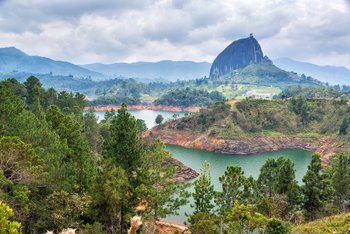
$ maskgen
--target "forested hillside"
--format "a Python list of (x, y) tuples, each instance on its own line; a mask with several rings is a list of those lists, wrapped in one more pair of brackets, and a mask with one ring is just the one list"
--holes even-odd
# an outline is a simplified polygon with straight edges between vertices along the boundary
[(193, 90), (189, 88), (185, 88), (187, 89), (178, 89), (169, 92), (154, 101), (154, 104), (158, 105), (175, 106), (181, 107), (200, 106), (208, 106), (215, 103), (215, 102), (222, 101), (225, 99), (223, 95), (217, 91), (210, 92), (203, 90)]
[[(221, 102), (199, 112), (175, 121), (163, 127), (187, 129), (204, 132), (212, 136), (216, 136), (226, 138), (238, 138), (252, 134), (260, 133), (267, 134), (326, 134), (347, 134), (348, 122), (350, 115), (350, 108), (345, 100), (306, 99), (300, 96), (289, 99), (284, 99), (268, 100), (249, 98), (239, 101), (232, 105), (226, 102)], [(344, 125), (344, 130), (341, 129)]]
[[(172, 162), (170, 154), (166, 151), (163, 142), (156, 140), (145, 143), (139, 137), (140, 128), (144, 130), (144, 123), (137, 121), (127, 111), (126, 105), (116, 113), (108, 113), (107, 119), (99, 125), (93, 111), (83, 115), (83, 109), (86, 104), (85, 96), (78, 93), (57, 92), (53, 89), (44, 90), (36, 77), (29, 77), (23, 85), (12, 79), (0, 82), (0, 212), (1, 218), (0, 225), (1, 233), (45, 233), (48, 229), (58, 232), (65, 228), (76, 228), (85, 233), (125, 233), (129, 227), (130, 217), (136, 214), (136, 206), (143, 201), (146, 205), (138, 211), (149, 229), (155, 228), (155, 221), (169, 214), (176, 213), (177, 208), (186, 201), (187, 194), (183, 190), (182, 186), (173, 184), (174, 174), (178, 166)], [(6, 219), (17, 220), (10, 224)]]
[[(167, 143), (176, 144), (183, 142), (185, 147), (204, 149), (220, 152), (227, 152), (231, 142), (233, 151), (245, 146), (254, 150), (260, 144), (261, 150), (278, 150), (278, 148), (268, 147), (285, 138), (297, 142), (297, 147), (310, 147), (309, 143), (298, 143), (298, 139), (311, 139), (322, 144), (316, 144), (321, 147), (324, 142), (317, 139), (332, 138), (336, 144), (327, 146), (335, 149), (327, 167), (323, 167), (324, 159), (315, 153), (301, 184), (296, 182), (293, 162), (287, 158), (268, 159), (261, 168), (257, 180), (245, 176), (241, 168), (236, 166), (229, 166), (219, 179), (221, 190), (215, 190), (212, 182), (208, 163), (204, 164), (199, 179), (194, 182), (195, 190), (193, 194), (195, 211), (188, 220), (188, 226), (192, 233), (304, 233), (332, 233), (328, 230), (336, 231), (343, 230), (346, 222), (342, 213), (350, 210), (347, 201), (350, 195), (350, 190), (348, 185), (350, 176), (349, 135), (349, 125), (350, 109), (348, 104), (343, 100), (308, 100), (302, 97), (281, 100), (264, 100), (249, 98), (236, 103), (228, 102), (217, 103), (209, 108), (185, 117), (171, 121), (149, 131), (149, 138), (157, 136), (165, 139)], [(310, 221), (335, 214), (342, 214), (334, 219), (334, 225), (322, 225), (314, 232), (314, 223), (307, 224)], [(207, 144), (216, 144), (217, 148), (203, 148)], [(175, 137), (181, 133), (181, 140)]]
[[(350, 158), (345, 151), (334, 158), (326, 169), (322, 166), (320, 156), (314, 155), (301, 185), (296, 182), (294, 165), (290, 159), (283, 158), (267, 160), (260, 170), (258, 180), (245, 176), (241, 168), (230, 165), (219, 179), (223, 189), (215, 191), (211, 181), (208, 164), (204, 164), (200, 178), (194, 182), (194, 191), (190, 193), (186, 190), (187, 184), (175, 185), (175, 172), (181, 168), (180, 164), (174, 164), (163, 143), (158, 139), (140, 139), (140, 132), (146, 130), (143, 122), (132, 117), (124, 103), (118, 112), (107, 112), (104, 120), (99, 125), (93, 111), (83, 114), (86, 103), (84, 95), (77, 93), (58, 92), (53, 89), (44, 90), (36, 77), (30, 77), (22, 84), (13, 79), (0, 82), (0, 201), (1, 228), (16, 233), (43, 233), (50, 229), (56, 232), (68, 227), (76, 228), (83, 233), (125, 233), (130, 226), (130, 218), (135, 215), (142, 219), (143, 225), (138, 229), (142, 233), (156, 233), (158, 220), (176, 212), (181, 205), (187, 203), (187, 198), (192, 195), (194, 212), (189, 215), (187, 223), (189, 230), (193, 233), (246, 233), (254, 232), (267, 233), (287, 233), (299, 229), (298, 225), (322, 217), (349, 210), (347, 201), (350, 196)], [(294, 136), (298, 134), (335, 135), (347, 145), (350, 107), (342, 100), (307, 100), (300, 97), (287, 100), (263, 100), (247, 99), (235, 104), (217, 103), (206, 110), (159, 126), (152, 130), (156, 133), (157, 129), (172, 128), (204, 133), (217, 137), (242, 138), (259, 133), (268, 135), (283, 134)], [(300, 226), (300, 230), (306, 230), (309, 226)]]
[(343, 85), (341, 89), (339, 85), (337, 86), (327, 86), (311, 87), (293, 86), (289, 87), (284, 90), (279, 94), (274, 97), (276, 99), (283, 99), (296, 97), (300, 96), (307, 99), (338, 99), (349, 100), (349, 86), (344, 86)]

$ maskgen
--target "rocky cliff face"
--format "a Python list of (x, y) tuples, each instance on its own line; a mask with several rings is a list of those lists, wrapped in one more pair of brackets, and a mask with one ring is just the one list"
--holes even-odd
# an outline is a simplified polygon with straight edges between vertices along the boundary
[(338, 143), (337, 138), (327, 137), (322, 137), (316, 138), (305, 136), (270, 136), (258, 135), (247, 138), (233, 140), (213, 137), (204, 134), (191, 131), (178, 131), (173, 129), (167, 128), (163, 126), (163, 128), (157, 127), (151, 129), (144, 133), (143, 137), (148, 138), (160, 138), (164, 143), (168, 144), (181, 146), (186, 148), (190, 148), (216, 152), (224, 154), (232, 154), (245, 155), (277, 151), (283, 149), (302, 149), (314, 152), (320, 155), (323, 163), (328, 164), (331, 158), (336, 154)]
[(252, 34), (248, 38), (244, 38), (233, 42), (227, 47), (217, 56), (212, 65), (210, 71), (210, 77), (214, 78), (222, 76), (240, 68), (243, 68), (248, 65), (252, 63), (260, 63), (263, 59), (263, 53), (259, 44)]

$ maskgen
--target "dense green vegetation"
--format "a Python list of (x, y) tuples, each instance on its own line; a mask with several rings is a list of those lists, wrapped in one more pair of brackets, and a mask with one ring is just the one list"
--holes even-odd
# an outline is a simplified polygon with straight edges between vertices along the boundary
[(95, 106), (101, 106), (112, 105), (119, 106), (123, 103), (125, 103), (129, 105), (136, 105), (141, 103), (139, 98), (135, 98), (126, 96), (101, 96), (96, 99), (89, 102), (90, 105)]
[[(0, 228), (8, 233), (43, 233), (47, 230), (59, 231), (68, 227), (78, 228), (82, 233), (126, 233), (130, 225), (130, 218), (136, 214), (141, 216), (144, 223), (140, 231), (144, 233), (156, 233), (156, 221), (176, 212), (180, 206), (186, 203), (189, 195), (185, 190), (185, 185), (174, 185), (175, 166), (171, 163), (171, 157), (160, 140), (142, 140), (139, 135), (145, 128), (145, 122), (136, 119), (128, 113), (126, 104), (117, 112), (107, 112), (105, 120), (98, 123), (93, 111), (83, 114), (83, 110), (87, 102), (84, 95), (78, 93), (58, 92), (53, 89), (44, 89), (37, 78), (30, 77), (22, 84), (11, 78), (0, 83)], [(245, 176), (241, 168), (232, 166), (219, 178), (222, 188), (216, 192), (211, 182), (208, 163), (204, 165), (200, 178), (194, 182), (193, 203), (194, 213), (189, 216), (188, 225), (192, 233), (250, 233), (254, 231), (262, 233), (287, 233), (291, 230), (298, 232), (292, 226), (349, 210), (350, 188), (350, 155), (340, 154), (331, 163), (329, 167), (324, 168), (318, 155), (314, 155), (301, 185), (296, 182), (294, 165), (291, 160), (284, 158), (268, 159), (261, 169), (257, 180)], [(171, 121), (166, 125), (181, 130), (185, 129), (204, 132), (214, 136), (234, 138), (257, 134), (283, 134), (287, 135), (306, 134), (338, 136), (345, 146), (349, 138), (348, 133), (350, 109), (345, 100), (308, 100), (302, 97), (281, 100), (262, 100), (249, 98), (233, 105), (221, 102), (190, 116)], [(346, 226), (341, 219), (338, 226)], [(300, 230), (307, 230), (308, 226), (302, 226)]]
[(316, 85), (320, 82), (310, 77), (303, 77), (299, 76), (295, 73), (291, 72), (287, 72), (277, 67), (272, 64), (266, 63), (259, 63), (257, 64), (251, 64), (243, 68), (240, 72), (226, 75), (237, 82), (260, 84), (271, 84), (275, 83), (276, 86), (286, 87), (293, 83), (302, 83), (306, 85)]
[(310, 77), (299, 76), (295, 73), (285, 71), (278, 68), (271, 64), (263, 63), (259, 64), (252, 64), (233, 73), (214, 79), (206, 77), (193, 80), (172, 82), (168, 84), (158, 83), (152, 83), (148, 84), (149, 90), (151, 96), (158, 97), (168, 93), (169, 92), (178, 90), (182, 91), (184, 89), (188, 88), (192, 90), (205, 90), (209, 92), (217, 91), (221, 93), (225, 98), (229, 99), (233, 98), (240, 99), (244, 97), (248, 91), (254, 90), (256, 93), (271, 94), (277, 94), (288, 87), (300, 85), (302, 87), (323, 87), (322, 83)]
[[(144, 200), (146, 204), (143, 209), (138, 211), (149, 229), (155, 228), (155, 221), (169, 214), (174, 214), (179, 206), (185, 203), (188, 195), (181, 185), (175, 185), (172, 181), (177, 166), (171, 165), (171, 156), (165, 149), (164, 144), (158, 139), (144, 143), (139, 136), (139, 132), (144, 130), (145, 123), (137, 120), (127, 112), (125, 103), (117, 113), (108, 113), (107, 119), (99, 124), (92, 111), (83, 116), (83, 109), (86, 103), (85, 95), (63, 92), (57, 92), (53, 89), (44, 90), (36, 77), (30, 77), (24, 84), (18, 83), (14, 78), (0, 82), (0, 196), (1, 203), (0, 212), (0, 233), (18, 233), (19, 228), (24, 233), (43, 233), (47, 230), (60, 231), (71, 226), (87, 233), (125, 233), (129, 227), (130, 216), (136, 215), (135, 207)], [(17, 222), (7, 221), (12, 217)]]
[[(150, 103), (157, 99), (164, 105), (168, 103), (173, 105), (178, 104), (182, 106), (197, 105), (206, 106), (222, 99), (219, 95), (223, 95), (226, 99), (236, 98), (240, 99), (244, 97), (248, 91), (254, 90), (258, 94), (269, 94), (274, 95), (291, 86), (299, 85), (302, 87), (319, 87), (323, 86), (321, 83), (309, 77), (301, 76), (291, 72), (287, 72), (280, 69), (271, 64), (265, 63), (259, 64), (252, 64), (231, 74), (214, 79), (206, 77), (193, 80), (181, 81), (180, 80), (168, 83), (157, 82), (145, 83), (140, 83), (132, 79), (126, 79), (121, 77), (110, 80), (97, 82), (90, 79), (79, 79), (69, 76), (40, 75), (40, 80), (44, 87), (55, 87), (57, 90), (69, 92), (79, 92), (89, 97), (91, 101), (90, 105), (96, 106), (101, 105), (119, 105), (123, 102), (130, 105), (144, 103)], [(26, 73), (15, 73), (13, 74), (19, 81), (24, 82), (29, 75)], [(6, 77), (0, 77), (1, 80)]]
[(331, 216), (316, 220), (312, 222), (307, 223), (297, 226), (293, 227), (291, 233), (296, 234), (304, 233), (321, 234), (347, 233), (349, 233), (348, 232), (350, 228), (350, 223), (349, 221), (350, 217), (350, 213), (345, 213), (343, 214)]
[(347, 129), (348, 121), (350, 114), (350, 109), (347, 103), (342, 100), (309, 100), (301, 97), (282, 100), (268, 100), (248, 98), (237, 103), (232, 107), (227, 103), (221, 102), (199, 112), (175, 121), (171, 122), (167, 126), (177, 129), (189, 129), (193, 131), (198, 131), (205, 132), (209, 135), (231, 139), (257, 133), (266, 134), (308, 134), (337, 135), (341, 127)]
[(341, 90), (340, 87), (336, 86), (331, 87), (331, 86), (308, 87), (296, 86), (291, 86), (282, 91), (279, 95), (275, 96), (276, 99), (282, 99), (295, 97), (300, 96), (307, 99), (349, 99), (349, 93), (345, 92), (346, 89)]
[(157, 105), (174, 106), (184, 107), (197, 106), (207, 106), (219, 101), (223, 101), (225, 99), (224, 98), (220, 92), (214, 91), (209, 93), (209, 92), (202, 90), (192, 90), (189, 88), (185, 88), (187, 89), (178, 89), (170, 92), (157, 99), (153, 102)]
[(215, 191), (211, 182), (208, 163), (204, 164), (199, 179), (194, 183), (195, 189), (192, 195), (194, 199), (194, 213), (189, 217), (188, 224), (192, 233), (203, 233), (207, 234), (216, 233), (290, 233), (293, 229), (293, 233), (330, 233), (334, 231), (347, 230), (348, 217), (336, 216), (330, 218), (332, 225), (326, 222), (318, 227), (319, 221), (297, 226), (303, 223), (349, 210), (349, 205), (346, 200), (350, 195), (348, 183), (350, 172), (349, 168), (350, 162), (350, 155), (338, 155), (329, 168), (323, 168), (319, 155), (313, 155), (306, 174), (303, 178), (303, 185), (299, 185), (295, 179), (295, 169), (291, 160), (281, 157), (276, 160), (272, 159), (267, 160), (260, 170), (260, 175), (256, 181), (251, 177), (246, 177), (240, 167), (229, 166), (219, 179), (222, 186), (221, 191)]

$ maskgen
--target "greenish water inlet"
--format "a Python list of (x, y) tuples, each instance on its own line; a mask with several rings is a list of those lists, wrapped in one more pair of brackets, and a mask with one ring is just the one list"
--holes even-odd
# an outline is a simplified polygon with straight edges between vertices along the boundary
[[(210, 170), (213, 184), (216, 190), (221, 190), (221, 185), (218, 179), (224, 172), (228, 166), (240, 166), (244, 172), (245, 176), (253, 176), (256, 180), (259, 175), (261, 166), (263, 165), (268, 158), (288, 157), (293, 161), (296, 172), (296, 180), (300, 183), (302, 182), (302, 178), (306, 172), (311, 159), (312, 152), (298, 149), (287, 149), (274, 152), (270, 152), (251, 155), (228, 155), (192, 149), (187, 149), (179, 146), (167, 145), (167, 150), (171, 152), (174, 158), (176, 158), (187, 166), (199, 172), (202, 167), (202, 164), (206, 161), (210, 163)], [(182, 224), (187, 218), (184, 213), (191, 214), (194, 210), (189, 206), (193, 199), (190, 199), (190, 203), (180, 208), (179, 215), (177, 216), (170, 216), (166, 218), (167, 221)], [(193, 188), (189, 188), (189, 191), (193, 191)]]

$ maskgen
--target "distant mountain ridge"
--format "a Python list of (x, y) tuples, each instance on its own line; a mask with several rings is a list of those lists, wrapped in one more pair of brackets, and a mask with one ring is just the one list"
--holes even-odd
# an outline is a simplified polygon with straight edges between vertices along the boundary
[(14, 47), (7, 47), (3, 48), (0, 48), (0, 73), (4, 74), (9, 73), (16, 72), (48, 74), (52, 73), (53, 75), (72, 76), (79, 78), (83, 78), (100, 79), (106, 77), (106, 75), (93, 71), (81, 67), (68, 62), (63, 61), (59, 61), (53, 60), (49, 58), (37, 56), (31, 56), (18, 49)]
[(280, 58), (273, 60), (274, 64), (279, 67), (283, 69), (288, 71), (292, 71), (296, 72), (300, 74), (305, 74), (306, 76), (310, 76), (323, 82), (326, 82), (332, 85), (338, 84), (345, 85), (350, 85), (350, 70), (344, 67), (333, 66), (327, 65), (323, 66), (305, 62), (298, 61), (288, 58)]
[(194, 79), (203, 77), (208, 75), (211, 64), (207, 62), (179, 61), (164, 60), (157, 62), (147, 62), (125, 63), (116, 63), (110, 64), (94, 63), (92, 64), (80, 65), (84, 68), (112, 76), (120, 76), (134, 78), (157, 79), (164, 79), (169, 81), (184, 80)]

